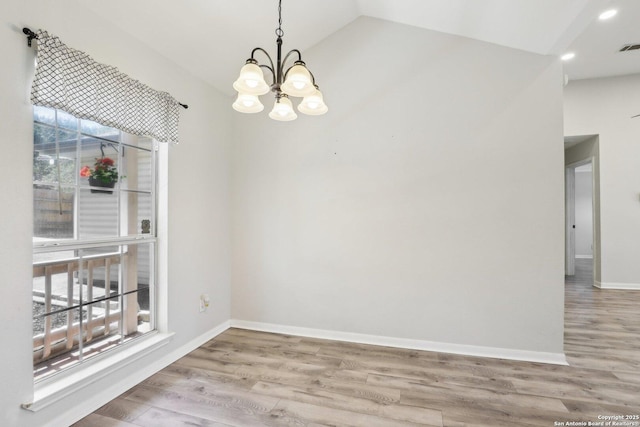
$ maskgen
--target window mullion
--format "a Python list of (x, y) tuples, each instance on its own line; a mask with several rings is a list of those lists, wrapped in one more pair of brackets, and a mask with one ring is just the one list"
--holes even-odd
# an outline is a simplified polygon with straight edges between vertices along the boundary
[[(81, 195), (79, 178), (80, 174), (82, 150), (82, 137), (79, 131), (76, 135), (76, 158), (74, 176), (74, 182), (75, 186), (74, 191), (73, 220), (74, 234), (74, 240), (79, 240), (79, 208)], [(77, 128), (80, 128), (79, 122)]]
[[(121, 182), (123, 174), (123, 161), (124, 148), (119, 146), (118, 150), (117, 158), (118, 180), (115, 185), (115, 189), (117, 198), (117, 228), (118, 236), (121, 237), (122, 235), (122, 219), (123, 215), (122, 206), (122, 201)], [(120, 131), (119, 136), (120, 142), (123, 142), (123, 135)]]
[(57, 129), (57, 121), (56, 123), (56, 127), (55, 148), (55, 155), (56, 175), (57, 185), (58, 207), (58, 211), (61, 216), (62, 214), (62, 188), (60, 168), (61, 159), (60, 158), (60, 144), (59, 137)]

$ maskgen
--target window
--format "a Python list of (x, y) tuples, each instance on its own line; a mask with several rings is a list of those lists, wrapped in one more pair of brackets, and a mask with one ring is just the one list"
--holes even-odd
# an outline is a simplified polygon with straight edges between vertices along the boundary
[(152, 139), (128, 134), (90, 121), (79, 119), (62, 111), (43, 107), (34, 107), (33, 193), (34, 215), (33, 250), (33, 345), (34, 377), (37, 381), (86, 360), (155, 329), (156, 191), (156, 144)]

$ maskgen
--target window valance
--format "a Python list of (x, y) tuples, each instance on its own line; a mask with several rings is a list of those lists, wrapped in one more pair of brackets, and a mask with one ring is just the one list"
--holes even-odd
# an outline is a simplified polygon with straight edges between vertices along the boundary
[(87, 119), (134, 134), (150, 136), (161, 142), (178, 142), (179, 103), (168, 93), (155, 90), (120, 72), (114, 67), (96, 62), (85, 53), (68, 47), (57, 37), (49, 34), (41, 29), (37, 33), (38, 46), (36, 71), (31, 93), (32, 104), (62, 109), (77, 117)]

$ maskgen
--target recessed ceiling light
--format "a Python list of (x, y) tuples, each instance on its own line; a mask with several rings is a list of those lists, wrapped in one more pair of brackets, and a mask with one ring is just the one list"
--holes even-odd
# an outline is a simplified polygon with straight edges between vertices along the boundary
[(600, 20), (606, 20), (611, 18), (617, 14), (617, 10), (615, 9), (610, 9), (600, 14), (599, 17)]
[(570, 52), (561, 56), (561, 60), (566, 61), (573, 59), (575, 57), (575, 53), (571, 52)]

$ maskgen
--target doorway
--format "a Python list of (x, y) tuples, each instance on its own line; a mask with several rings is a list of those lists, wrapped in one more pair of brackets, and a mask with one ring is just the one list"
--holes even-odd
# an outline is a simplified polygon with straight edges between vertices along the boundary
[(594, 256), (596, 245), (595, 221), (596, 211), (595, 199), (594, 158), (589, 158), (565, 166), (566, 221), (565, 228), (566, 232), (565, 265), (565, 275), (573, 277), (576, 273), (576, 259), (582, 264), (590, 263), (593, 272)]
[[(578, 258), (578, 264), (582, 267), (588, 266), (592, 273), (592, 281), (594, 286), (601, 287), (601, 255), (600, 206), (600, 170), (599, 135), (577, 135), (564, 137), (565, 178), (565, 276), (575, 277), (576, 271), (576, 255), (586, 256), (591, 255), (593, 259), (583, 258)], [(587, 246), (582, 249), (576, 249), (577, 240), (576, 230), (585, 231), (585, 225), (576, 222), (580, 215), (576, 219), (576, 175), (587, 173), (589, 166), (591, 170), (591, 213), (592, 223), (591, 228), (592, 232), (591, 237), (587, 237)], [(584, 181), (585, 175), (579, 177), (579, 181)]]

